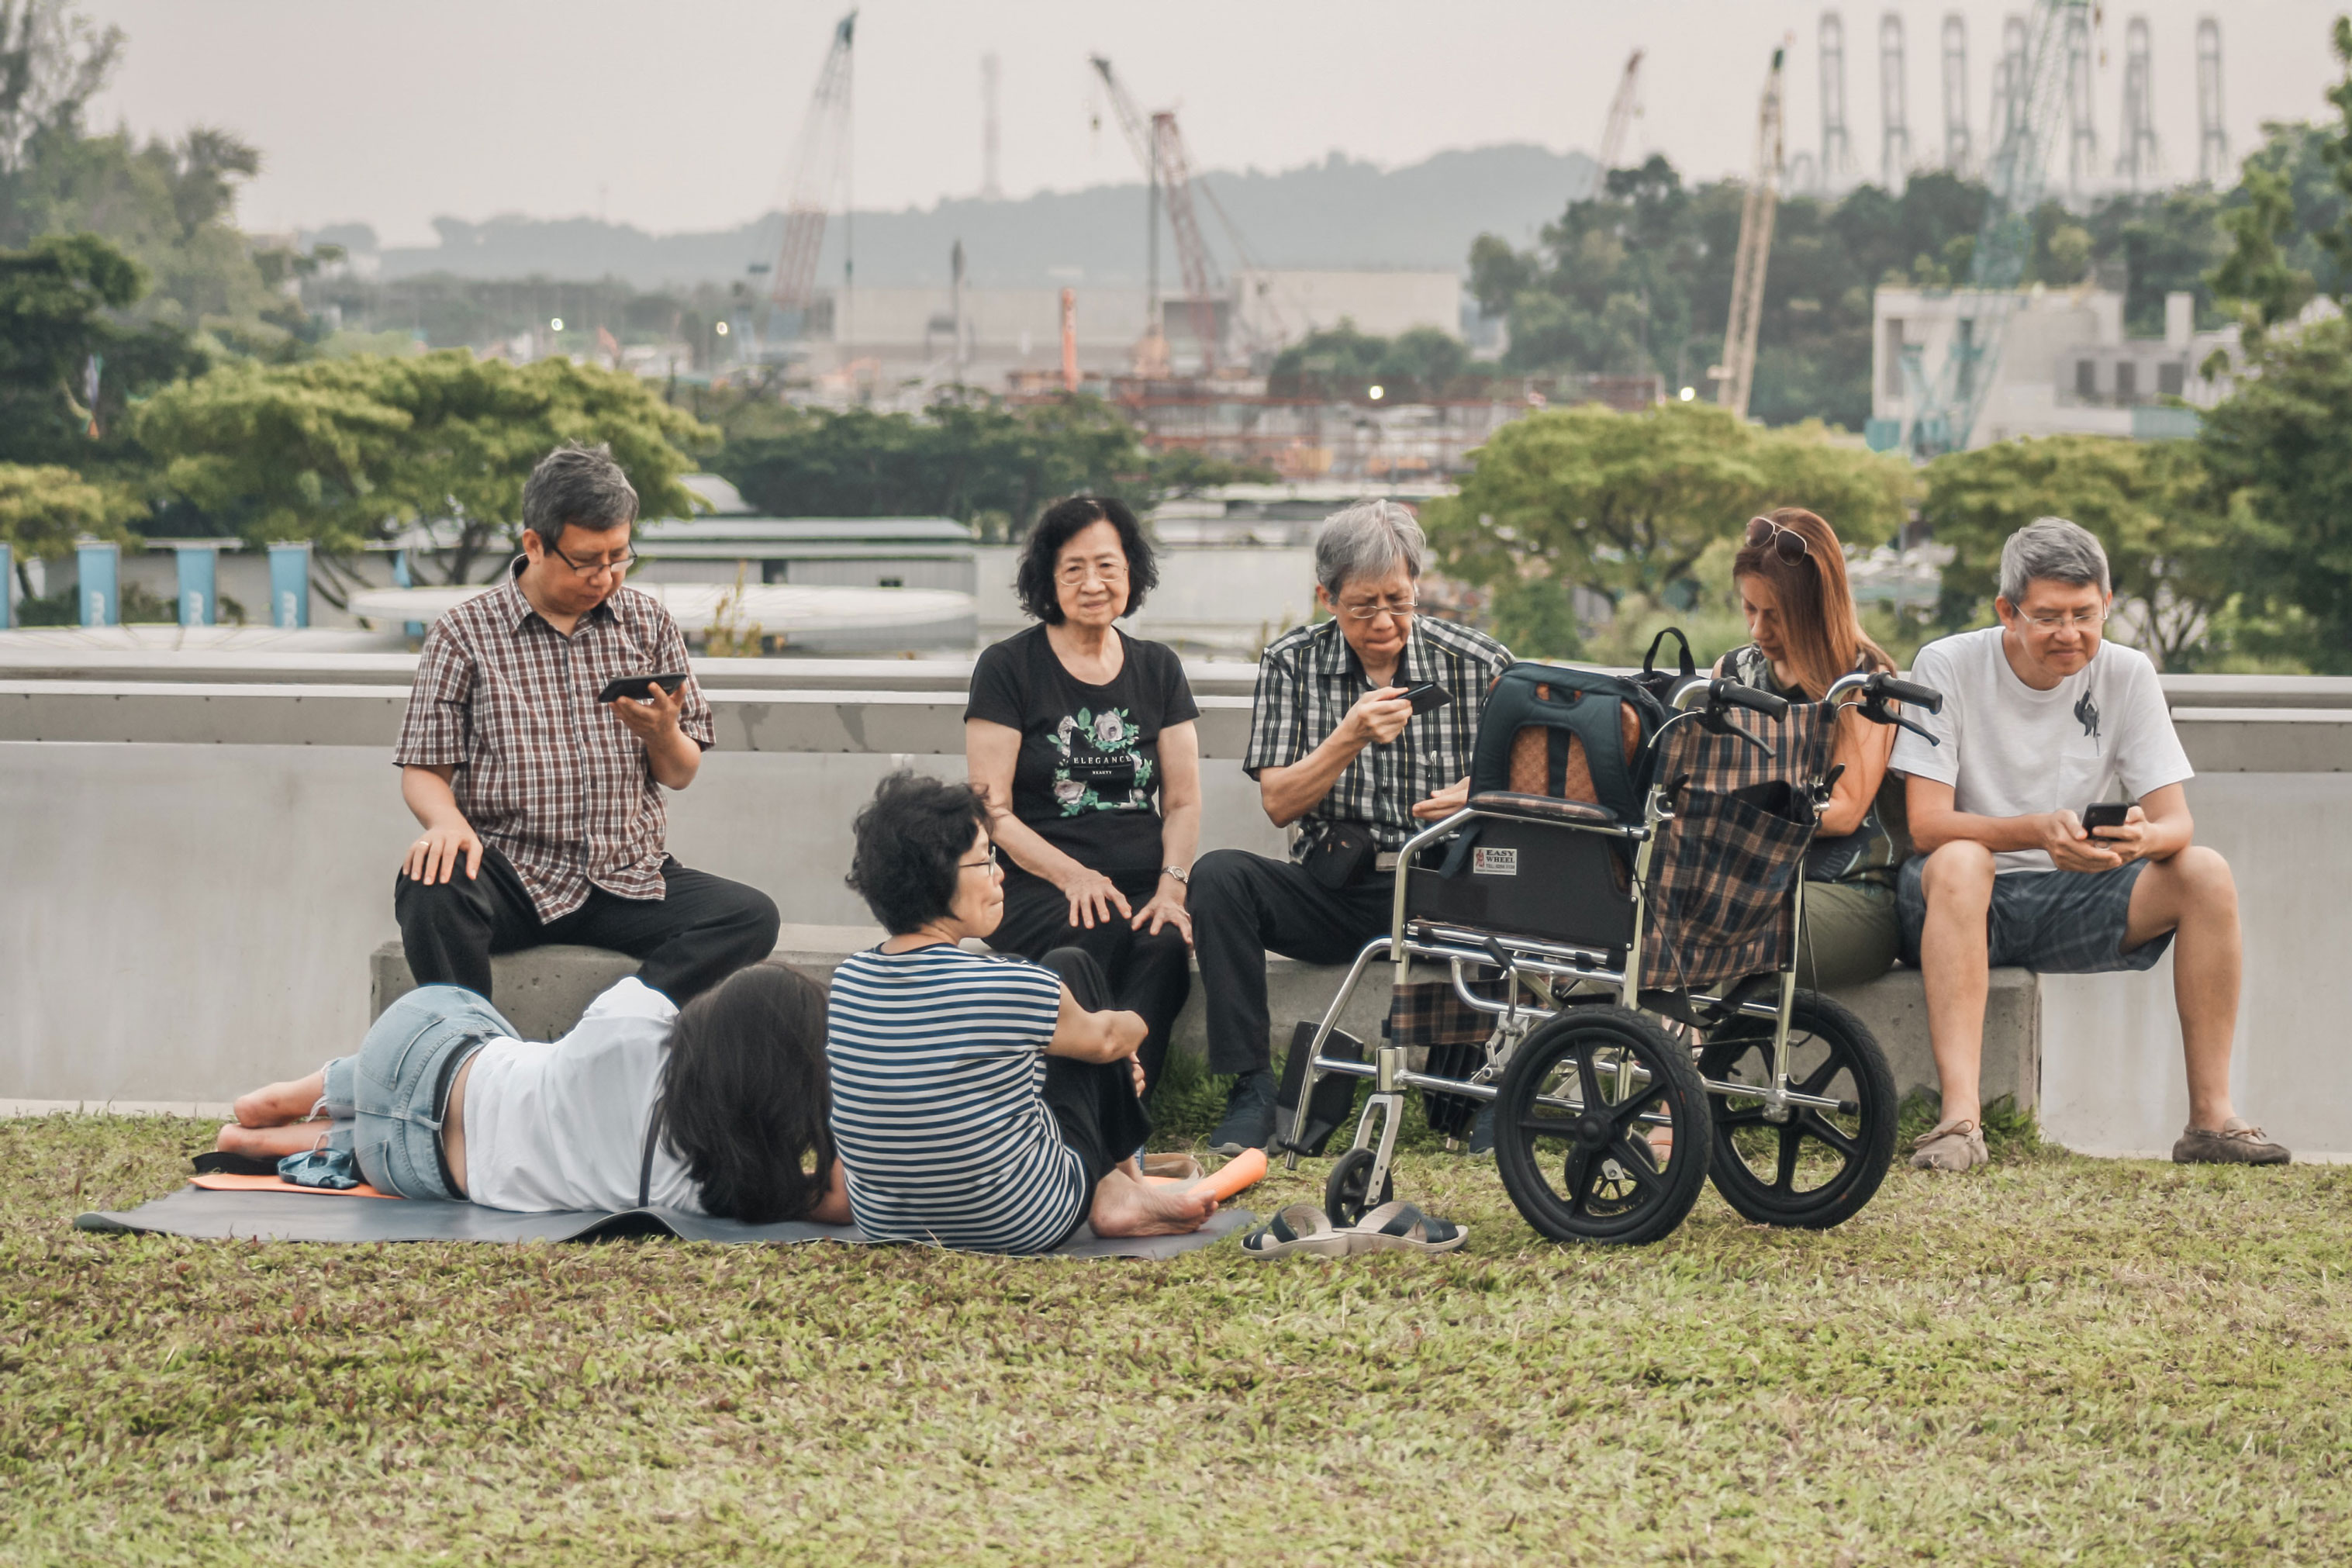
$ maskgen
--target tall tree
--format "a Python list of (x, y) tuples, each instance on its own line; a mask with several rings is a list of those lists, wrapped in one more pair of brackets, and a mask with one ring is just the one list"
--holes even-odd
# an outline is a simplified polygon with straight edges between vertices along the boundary
[(128, 401), (203, 364), (180, 334), (164, 328), (123, 323), (120, 315), (145, 292), (142, 270), (108, 242), (91, 235), (43, 237), (23, 251), (0, 251), (0, 460), (64, 465), (89, 471), (135, 466), (137, 458), (124, 429)]
[(520, 531), (521, 487), (538, 458), (562, 442), (607, 443), (636, 489), (646, 516), (687, 515), (695, 504), (678, 478), (691, 467), (689, 452), (717, 434), (661, 400), (635, 377), (554, 359), (518, 367), (457, 350), (405, 358), (361, 357), (274, 365), (236, 361), (155, 395), (138, 413), (138, 436), (163, 459), (163, 490), (249, 540), (310, 539), (331, 553), (385, 539), (412, 523), (441, 524), (448, 545), (448, 581), (472, 581), (487, 552), (511, 542)]
[(1715, 405), (1675, 403), (1632, 415), (1589, 405), (1538, 414), (1506, 426), (1473, 455), (1475, 466), (1455, 497), (1432, 503), (1427, 515), (1432, 536), (1449, 574), (1483, 585), (1534, 581), (1588, 587), (1613, 599), (1633, 593), (1656, 603), (1686, 579), (1710, 547), (1736, 536), (1752, 515), (1783, 504), (1803, 505), (1823, 515), (1851, 545), (1874, 545), (1900, 524), (1914, 479), (1901, 460), (1832, 443), (1818, 424), (1777, 430), (1744, 424)]

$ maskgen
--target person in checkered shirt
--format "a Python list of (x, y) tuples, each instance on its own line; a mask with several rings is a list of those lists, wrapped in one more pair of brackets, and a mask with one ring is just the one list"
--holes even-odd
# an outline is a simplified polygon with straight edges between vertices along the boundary
[(642, 961), (639, 980), (680, 1005), (773, 951), (781, 916), (759, 889), (682, 867), (666, 853), (663, 791), (688, 788), (715, 736), (710, 706), (689, 678), (678, 689), (599, 704), (598, 694), (615, 678), (687, 672), (688, 648), (676, 623), (653, 597), (624, 585), (639, 499), (606, 447), (564, 447), (540, 461), (523, 490), (523, 551), (500, 584), (439, 617), (425, 640), (395, 753), (404, 799), (424, 830), (408, 848), (395, 882), (394, 909), (416, 984), (454, 984), (491, 997), (491, 955), (560, 942), (613, 949)]
[[(1211, 1071), (1236, 1076), (1211, 1147), (1225, 1154), (1266, 1145), (1274, 1134), (1276, 1089), (1271, 1065), (1265, 957), (1269, 951), (1315, 963), (1343, 963), (1390, 926), (1396, 852), (1415, 833), (1465, 804), (1475, 737), (1493, 679), (1512, 662), (1507, 649), (1483, 633), (1415, 614), (1417, 585), (1427, 556), (1423, 533), (1410, 511), (1395, 502), (1370, 500), (1328, 519), (1316, 539), (1317, 601), (1332, 618), (1283, 634), (1263, 653), (1244, 769), (1258, 782), (1266, 816), (1295, 833), (1288, 861), (1223, 848), (1201, 857), (1192, 870), (1190, 906), (1204, 999)], [(1402, 692), (1423, 682), (1441, 686), (1452, 700), (1416, 715)], [(1360, 857), (1334, 854), (1351, 831), (1370, 840)]]

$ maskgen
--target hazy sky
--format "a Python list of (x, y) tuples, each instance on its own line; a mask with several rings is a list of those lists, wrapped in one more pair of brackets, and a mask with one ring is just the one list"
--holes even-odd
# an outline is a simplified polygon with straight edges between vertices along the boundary
[[(976, 193), (981, 181), (981, 56), (1002, 58), (1002, 179), (1009, 195), (1134, 179), (1135, 166), (1113, 123), (1091, 132), (1089, 52), (1106, 52), (1146, 109), (1176, 106), (1197, 166), (1283, 169), (1339, 151), (1393, 167), (1445, 149), (1510, 141), (1591, 149), (1629, 49), (1645, 49), (1635, 142), (1704, 177), (1746, 169), (1752, 156), (1757, 97), (1773, 45), (1795, 33), (1789, 76), (1790, 150), (1819, 147), (1818, 5), (1718, 0), (867, 0), (859, 16), (856, 73), (854, 190), (859, 207), (898, 207)], [(727, 227), (774, 205), (839, 4), (783, 0), (85, 0), (87, 12), (128, 32), (128, 58), (95, 120), (173, 135), (197, 122), (227, 126), (260, 146), (268, 163), (241, 209), (247, 226), (275, 228), (364, 220), (390, 244), (430, 241), (433, 216), (601, 215), (657, 231)], [(2317, 116), (2336, 70), (2325, 37), (2335, 5), (2317, 0), (2127, 0), (2105, 5), (2097, 119), (2103, 160), (2115, 154), (2126, 16), (2145, 14), (2152, 26), (2156, 130), (2168, 164), (2194, 175), (2197, 157), (2194, 26), (2200, 13), (2221, 16), (2226, 123), (2234, 157), (2255, 145), (2263, 119)], [(1982, 134), (2001, 16), (2024, 2), (1844, 6), (1848, 129), (1862, 174), (1880, 169), (1879, 18), (1903, 17), (1914, 158), (1941, 153), (1940, 19), (1955, 9), (1969, 22), (1969, 118)]]

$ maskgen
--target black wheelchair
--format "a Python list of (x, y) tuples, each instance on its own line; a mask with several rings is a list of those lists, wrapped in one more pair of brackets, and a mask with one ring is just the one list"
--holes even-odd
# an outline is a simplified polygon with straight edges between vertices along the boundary
[[(1804, 857), (1837, 775), (1830, 764), (1840, 709), (1850, 704), (1873, 722), (1907, 725), (1889, 702), (1940, 710), (1939, 693), (1883, 674), (1846, 676), (1817, 703), (1793, 704), (1754, 687), (1697, 676), (1650, 689), (1588, 669), (1523, 664), (1505, 672), (1482, 721), (1467, 806), (1415, 836), (1400, 853), (1391, 932), (1366, 943), (1318, 1026), (1297, 1030), (1307, 1058), (1277, 1141), (1291, 1169), (1335, 1130), (1363, 1078), (1374, 1086), (1326, 1184), (1326, 1211), (1343, 1227), (1392, 1195), (1391, 1165), (1406, 1090), (1494, 1107), (1495, 1155), (1504, 1186), (1524, 1219), (1552, 1240), (1645, 1245), (1676, 1229), (1710, 1178), (1727, 1203), (1751, 1222), (1828, 1228), (1860, 1212), (1878, 1189), (1895, 1152), (1898, 1097), (1890, 1069), (1872, 1033), (1843, 1005), (1797, 984)], [(1389, 965), (1397, 995), (1425, 975), (1444, 973), (1456, 999), (1492, 1023), (1466, 1068), (1415, 1071), (1401, 1041), (1365, 1048), (1336, 1027), (1349, 1000), (1377, 963)]]

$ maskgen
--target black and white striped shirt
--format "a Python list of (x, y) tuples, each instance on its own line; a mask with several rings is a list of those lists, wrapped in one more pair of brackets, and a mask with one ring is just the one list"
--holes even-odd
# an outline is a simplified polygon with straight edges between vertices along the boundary
[(850, 1208), (860, 1229), (873, 1240), (925, 1242), (961, 1249), (1017, 1253), (1046, 1251), (1065, 1239), (1088, 1210), (1090, 1196), (1081, 1159), (1063, 1140), (1043, 1097), (1046, 1051), (1057, 1022), (1062, 983), (1054, 972), (1020, 960), (978, 954), (942, 943), (897, 954), (872, 950), (852, 954), (835, 972), (830, 998), (827, 1053), (832, 1079), (832, 1130), (846, 1171)]
[[(1480, 718), (1494, 680), (1512, 661), (1508, 650), (1487, 635), (1458, 625), (1416, 615), (1391, 683), (1401, 688), (1433, 680), (1451, 691), (1452, 702), (1414, 717), (1393, 743), (1365, 747), (1338, 779), (1328, 795), (1302, 817), (1291, 850), (1301, 860), (1329, 825), (1348, 821), (1368, 824), (1381, 849), (1397, 849), (1426, 825), (1411, 817), (1412, 805), (1467, 776)], [(1255, 779), (1264, 768), (1294, 765), (1335, 731), (1355, 702), (1374, 689), (1335, 619), (1293, 629), (1267, 646), (1262, 657), (1243, 769)]]

